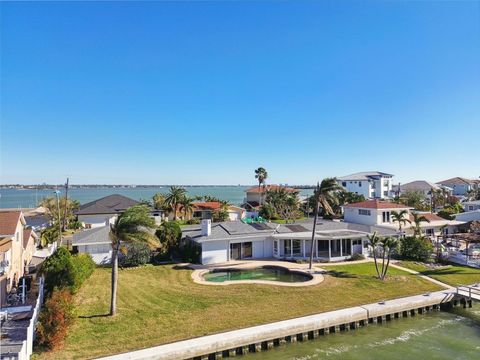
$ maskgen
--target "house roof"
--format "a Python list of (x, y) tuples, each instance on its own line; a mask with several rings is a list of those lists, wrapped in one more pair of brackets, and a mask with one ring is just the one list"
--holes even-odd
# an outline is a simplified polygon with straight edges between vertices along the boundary
[(111, 240), (109, 236), (110, 230), (110, 226), (104, 226), (96, 228), (89, 230), (85, 230), (80, 232), (73, 235), (72, 242), (72, 246), (84, 245), (105, 244), (111, 244)]
[(29, 228), (24, 230), (23, 239), (23, 246), (24, 250), (28, 245), (28, 241), (29, 242), (31, 236), (35, 238), (37, 237), (36, 233), (32, 230), (34, 229)]
[(375, 199), (345, 205), (344, 207), (347, 208), (357, 208), (378, 209), (411, 209), (411, 207), (404, 205), (386, 201), (381, 201), (377, 199)]
[(109, 214), (121, 213), (132, 206), (138, 205), (139, 202), (130, 198), (117, 194), (113, 194), (91, 202), (81, 205), (79, 209), (75, 214), (80, 215)]
[(467, 201), (462, 203), (462, 205), (480, 205), (480, 200), (475, 200), (471, 201)]
[[(231, 221), (216, 223), (212, 224), (210, 236), (203, 236), (200, 225), (187, 226), (182, 228), (182, 236), (190, 238), (199, 243), (229, 239), (228, 240), (254, 238), (263, 238), (273, 236), (287, 238), (301, 237), (310, 238), (313, 226), (313, 220), (308, 220), (291, 224), (259, 223), (247, 224), (240, 221)], [(385, 235), (391, 235), (395, 233), (395, 229), (390, 229), (379, 227), (343, 222), (319, 219), (317, 222), (316, 233), (319, 239), (324, 237), (326, 232), (335, 232), (341, 235), (346, 235), (345, 231), (353, 231), (362, 232), (364, 235), (376, 231), (380, 234)]]
[(411, 190), (415, 191), (420, 190), (431, 190), (433, 187), (434, 191), (442, 188), (438, 185), (424, 180), (416, 180), (418, 181), (414, 181), (400, 185), (401, 190)]
[(369, 180), (376, 180), (380, 178), (381, 177), (393, 177), (393, 175), (391, 174), (386, 173), (377, 171), (369, 171), (365, 172), (360, 172), (341, 177), (338, 177), (337, 180), (343, 181), (347, 181), (351, 180), (355, 181), (364, 180), (362, 181)]
[(15, 211), (9, 210), (7, 211), (0, 211), (0, 235), (14, 235), (17, 225), (19, 221), (25, 222), (21, 211)]
[(266, 185), (264, 186), (256, 186), (245, 190), (245, 192), (250, 193), (262, 193), (266, 191), (270, 191), (275, 190), (284, 189), (288, 192), (294, 193), (300, 191), (297, 189), (279, 185)]
[(221, 208), (223, 203), (215, 201), (211, 201), (209, 202), (195, 202), (193, 203), (195, 210), (217, 210)]
[(470, 180), (465, 178), (459, 177), (456, 177), (452, 178), (438, 182), (437, 184), (456, 185), (471, 185), (477, 183), (477, 181), (475, 180)]

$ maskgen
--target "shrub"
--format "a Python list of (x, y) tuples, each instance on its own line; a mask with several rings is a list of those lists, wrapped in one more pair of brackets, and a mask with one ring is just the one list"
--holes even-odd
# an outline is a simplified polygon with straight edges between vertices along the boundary
[(412, 236), (404, 237), (400, 240), (400, 249), (399, 254), (402, 259), (425, 262), (428, 261), (433, 251), (433, 246), (428, 239), (423, 238), (419, 238)]
[(352, 261), (364, 260), (365, 258), (366, 257), (362, 254), (360, 253), (356, 253), (352, 255), (350, 259)]
[(179, 241), (181, 238), (182, 232), (180, 226), (177, 222), (171, 221), (173, 222), (165, 222), (160, 225), (155, 234), (161, 243), (162, 251), (168, 253), (170, 256), (176, 248), (178, 248)]
[(272, 220), (276, 219), (276, 213), (274, 207), (268, 204), (263, 204), (259, 212), (259, 216), (260, 216), (268, 220)]
[(140, 243), (136, 244), (131, 244), (126, 247), (126, 255), (120, 258), (120, 265), (126, 267), (133, 267), (146, 264), (150, 261), (151, 257), (151, 251), (148, 245)]
[(46, 259), (41, 268), (41, 272), (45, 277), (45, 289), (47, 293), (51, 293), (56, 288), (62, 289), (68, 287), (71, 292), (74, 293), (79, 289), (82, 284), (92, 273), (95, 267), (95, 264), (89, 254), (80, 254), (72, 256), (70, 252), (65, 247), (60, 247), (53, 255)]
[(182, 261), (187, 262), (194, 263), (198, 263), (200, 262), (201, 252), (201, 247), (193, 241), (189, 240), (185, 242), (185, 243), (181, 248), (181, 253)]
[(193, 218), (191, 219), (187, 220), (184, 222), (188, 225), (200, 224), (200, 219)]
[(62, 346), (69, 326), (73, 324), (75, 313), (74, 305), (71, 293), (68, 289), (55, 289), (52, 293), (50, 298), (46, 302), (44, 307), (39, 316), (39, 321), (37, 325), (36, 340), (39, 345), (45, 346), (51, 350), (57, 349)]

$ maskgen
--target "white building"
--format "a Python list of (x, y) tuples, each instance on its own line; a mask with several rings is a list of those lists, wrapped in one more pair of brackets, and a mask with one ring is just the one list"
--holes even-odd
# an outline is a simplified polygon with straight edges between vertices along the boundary
[(471, 190), (480, 188), (480, 180), (472, 180), (460, 177), (455, 177), (450, 179), (444, 180), (436, 183), (451, 188), (453, 192), (453, 195), (464, 196), (467, 192)]
[[(193, 241), (201, 247), (201, 264), (212, 264), (245, 259), (256, 259), (273, 258), (285, 260), (302, 259), (307, 260), (310, 256), (312, 229), (312, 221), (285, 225), (266, 223), (259, 223), (247, 224), (239, 221), (225, 222), (211, 224), (210, 220), (203, 220), (201, 225), (191, 226), (182, 229), (184, 241)], [(315, 260), (330, 261), (340, 261), (350, 258), (354, 253), (367, 254), (367, 236), (372, 229), (367, 226), (324, 220), (318, 220), (313, 248)], [(380, 232), (387, 232), (392, 230), (379, 229)]]
[(73, 235), (72, 246), (73, 253), (87, 253), (91, 255), (96, 264), (107, 264), (111, 262), (112, 250), (112, 243), (109, 236), (110, 228), (109, 226), (104, 226), (102, 227), (98, 227), (80, 232)]
[[(442, 189), (446, 189), (449, 194), (453, 190), (445, 186), (440, 185), (423, 180), (417, 180), (411, 182), (400, 185), (400, 194), (404, 194), (408, 192), (419, 192), (427, 198), (431, 198), (432, 190), (437, 191)], [(392, 192), (397, 193), (398, 191), (398, 185), (393, 185)]]
[(480, 210), (480, 200), (475, 200), (473, 201), (467, 201), (462, 203), (462, 205), (464, 209), (465, 212), (471, 211)]
[(372, 171), (370, 172), (361, 172), (337, 178), (339, 185), (343, 186), (347, 191), (362, 195), (367, 199), (381, 198), (382, 199), (389, 198), (392, 190), (392, 176), (394, 175), (376, 171)]

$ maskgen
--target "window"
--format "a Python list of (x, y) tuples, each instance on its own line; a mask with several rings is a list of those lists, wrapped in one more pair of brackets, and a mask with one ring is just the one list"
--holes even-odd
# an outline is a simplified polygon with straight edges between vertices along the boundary
[(290, 256), (291, 252), (291, 244), (290, 240), (284, 240), (284, 255), (286, 256)]
[(387, 222), (389, 223), (390, 221), (390, 213), (389, 211), (385, 211), (383, 212), (382, 213), (382, 218), (384, 223)]
[(278, 242), (276, 239), (273, 244), (273, 249), (274, 255), (278, 255)]
[(293, 240), (293, 254), (296, 255), (301, 255), (302, 253), (301, 244), (301, 240)]
[(369, 215), (371, 215), (371, 211), (369, 210), (363, 209), (359, 209), (358, 211), (359, 215), (371, 216)]
[(251, 258), (252, 256), (252, 242), (246, 242), (242, 243), (242, 258)]
[(347, 183), (346, 182), (342, 182), (342, 186), (345, 187), (347, 186)]
[(389, 180), (385, 180), (384, 182), (384, 186), (387, 187), (389, 186)]
[(362, 240), (360, 239), (356, 240), (352, 240), (352, 245), (362, 245)]
[(362, 186), (362, 182), (360, 180), (358, 183), (359, 188), (360, 187)]
[(388, 191), (386, 189), (383, 193), (384, 196), (387, 196), (388, 195)]

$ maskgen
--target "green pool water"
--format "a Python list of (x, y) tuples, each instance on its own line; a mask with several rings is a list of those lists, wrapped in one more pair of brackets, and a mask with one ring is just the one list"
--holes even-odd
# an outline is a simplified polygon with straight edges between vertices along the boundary
[(264, 280), (269, 281), (292, 282), (304, 282), (310, 280), (311, 276), (302, 273), (292, 272), (287, 269), (270, 267), (261, 267), (263, 268), (245, 269), (230, 269), (214, 270), (204, 275), (204, 280), (212, 282), (219, 282), (245, 280)]
[(326, 359), (339, 360), (374, 360), (378, 359), (399, 360), (421, 359), (426, 360), (434, 359), (445, 360), (480, 360), (480, 305), (477, 304), (476, 308), (465, 310), (455, 310), (451, 312), (436, 312), (409, 318), (393, 320), (383, 324), (373, 325), (353, 331), (321, 336), (317, 339), (280, 346), (268, 351), (245, 355), (241, 359), (250, 360), (270, 360), (277, 359), (300, 360)]

